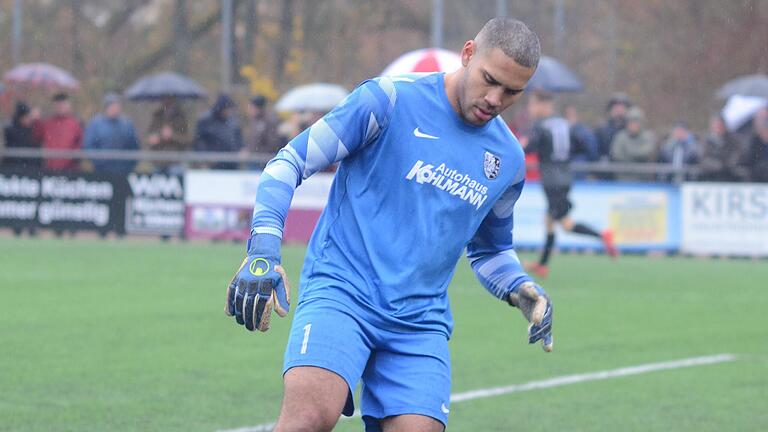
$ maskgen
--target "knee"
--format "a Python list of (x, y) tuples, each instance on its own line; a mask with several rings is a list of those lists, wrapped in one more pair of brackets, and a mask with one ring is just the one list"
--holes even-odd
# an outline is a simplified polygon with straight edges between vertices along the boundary
[(445, 428), (443, 423), (431, 417), (422, 415), (406, 414), (386, 418), (380, 422), (383, 432), (409, 432), (413, 431), (428, 432), (444, 432)]
[(274, 430), (276, 432), (324, 432), (331, 431), (337, 422), (339, 416), (329, 411), (320, 409), (320, 407), (313, 407), (295, 413), (289, 412), (282, 413)]
[(275, 430), (277, 432), (320, 432), (331, 431), (338, 420), (348, 396), (349, 390), (345, 381), (339, 375), (321, 368), (309, 367), (297, 367), (289, 370), (285, 375), (285, 394), (281, 411)]

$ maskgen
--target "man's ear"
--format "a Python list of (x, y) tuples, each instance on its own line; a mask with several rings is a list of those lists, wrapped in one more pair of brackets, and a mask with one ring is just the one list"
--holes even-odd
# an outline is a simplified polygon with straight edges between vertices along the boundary
[(469, 40), (465, 42), (465, 43), (461, 51), (462, 66), (467, 67), (471, 58), (476, 54), (477, 47), (474, 40)]

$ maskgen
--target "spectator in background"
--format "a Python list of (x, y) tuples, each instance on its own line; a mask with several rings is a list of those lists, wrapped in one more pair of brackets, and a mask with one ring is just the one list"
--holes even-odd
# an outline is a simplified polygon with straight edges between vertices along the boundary
[[(35, 127), (39, 119), (40, 114), (38, 108), (30, 108), (25, 102), (17, 102), (14, 113), (10, 124), (4, 128), (5, 147), (9, 149), (27, 148), (28, 149), (39, 149), (41, 144), (39, 137), (35, 132)], [(0, 167), (13, 172), (27, 174), (32, 174), (39, 171), (41, 167), (41, 162), (40, 158), (7, 157), (1, 161)], [(37, 235), (37, 229), (33, 224), (23, 227), (13, 225), (12, 230), (15, 236), (19, 237), (25, 230), (29, 230), (29, 235), (33, 237)]]
[[(68, 95), (64, 93), (59, 93), (53, 96), (53, 114), (41, 122), (39, 132), (42, 139), (42, 148), (48, 150), (80, 150), (82, 146), (83, 130), (81, 120), (73, 115), (71, 102)], [(43, 167), (48, 170), (59, 171), (76, 170), (79, 166), (78, 160), (69, 158), (49, 158), (44, 160)]]
[(325, 112), (315, 111), (303, 111), (300, 117), (299, 126), (299, 131), (302, 131), (310, 127), (324, 115), (326, 114)]
[(291, 112), (278, 126), (277, 131), (279, 138), (281, 147), (288, 143), (290, 140), (301, 132), (300, 125), (301, 127), (302, 122), (301, 118), (303, 114), (299, 112)]
[(699, 179), (703, 181), (715, 181), (728, 182), (741, 181), (748, 178), (748, 171), (740, 164), (744, 158), (744, 147), (736, 137), (728, 131), (721, 116), (715, 115), (710, 119), (709, 132), (702, 149)]
[(754, 134), (749, 144), (749, 147), (744, 160), (744, 164), (747, 168), (749, 173), (749, 180), (755, 182), (768, 182), (768, 108), (764, 108), (756, 114), (753, 121), (754, 129)]
[(618, 133), (626, 127), (627, 119), (627, 113), (631, 106), (631, 103), (627, 95), (619, 92), (614, 94), (609, 101), (606, 108), (608, 116), (604, 124), (595, 130), (595, 134), (598, 145), (598, 160), (609, 160), (614, 141)]
[[(189, 150), (191, 142), (191, 136), (186, 115), (179, 105), (176, 97), (167, 97), (162, 100), (160, 105), (153, 113), (147, 133), (148, 149), (152, 151), (175, 151), (179, 152)], [(154, 161), (150, 164), (152, 172), (169, 173), (182, 173), (184, 164), (170, 161)]]
[[(700, 153), (698, 141), (696, 137), (689, 129), (685, 122), (677, 121), (673, 127), (667, 139), (662, 145), (660, 150), (659, 161), (665, 163), (669, 163), (676, 170), (674, 176), (680, 180), (687, 177), (683, 173), (686, 167), (698, 163), (700, 157)], [(665, 175), (665, 178), (669, 179), (671, 178)]]
[[(254, 154), (262, 154), (266, 157), (265, 162), (275, 156), (279, 149), (282, 148), (283, 144), (278, 133), (278, 127), (280, 122), (276, 114), (266, 108), (267, 99), (261, 95), (256, 95), (249, 102), (247, 106), (247, 111), (248, 121), (246, 133), (245, 146), (242, 153), (246, 156), (250, 156)], [(259, 169), (263, 167), (263, 164), (248, 164), (249, 168)]]
[[(588, 126), (580, 121), (578, 111), (575, 105), (568, 104), (563, 107), (564, 117), (570, 126), (570, 133), (573, 140), (578, 143), (578, 147), (583, 151), (574, 153), (571, 158), (571, 162), (590, 162), (598, 160), (599, 156), (598, 151), (598, 144), (596, 136)], [(587, 175), (582, 172), (573, 174), (575, 179), (584, 179)]]
[[(139, 141), (133, 123), (126, 117), (122, 115), (122, 102), (120, 96), (115, 93), (107, 93), (103, 99), (103, 113), (97, 114), (88, 125), (85, 132), (84, 145), (85, 150), (139, 150)], [(92, 162), (97, 172), (106, 172), (118, 174), (127, 174), (133, 171), (136, 164), (136, 160), (122, 160), (94, 159)]]
[[(242, 137), (241, 130), (233, 110), (236, 106), (233, 100), (226, 94), (220, 94), (211, 109), (197, 121), (195, 144), (195, 151), (220, 152), (238, 152), (242, 147)], [(203, 165), (215, 169), (237, 169), (237, 162), (219, 162)]]
[[(616, 162), (635, 163), (641, 163), (654, 162), (656, 158), (656, 141), (654, 133), (645, 127), (645, 115), (642, 109), (638, 107), (633, 107), (628, 110), (626, 117), (627, 122), (626, 127), (617, 134), (611, 147), (611, 159)], [(649, 174), (629, 173), (621, 173), (616, 176), (619, 180), (630, 181), (648, 181), (655, 177)]]
[[(39, 120), (40, 114), (38, 108), (30, 108), (25, 102), (17, 102), (14, 113), (10, 124), (4, 128), (5, 146), (9, 149), (19, 148), (38, 149), (41, 147), (40, 137), (35, 132), (34, 127)], [(34, 173), (40, 170), (42, 161), (38, 158), (23, 158), (7, 157), (1, 162), (4, 169), (27, 173)]]

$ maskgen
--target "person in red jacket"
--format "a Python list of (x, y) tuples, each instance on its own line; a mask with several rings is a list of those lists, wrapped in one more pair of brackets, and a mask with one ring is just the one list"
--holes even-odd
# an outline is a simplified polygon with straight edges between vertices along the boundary
[[(67, 150), (79, 150), (82, 146), (83, 130), (81, 121), (72, 112), (72, 106), (67, 94), (59, 93), (53, 96), (53, 113), (41, 122), (39, 132), (42, 137), (42, 149)], [(79, 166), (78, 160), (69, 158), (49, 158), (44, 160), (43, 168), (47, 170), (59, 171), (76, 170)]]

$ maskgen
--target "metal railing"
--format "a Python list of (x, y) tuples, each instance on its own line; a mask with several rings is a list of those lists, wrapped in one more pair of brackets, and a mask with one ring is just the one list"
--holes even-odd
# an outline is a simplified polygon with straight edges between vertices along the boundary
[[(93, 160), (129, 160), (155, 162), (173, 162), (186, 165), (222, 162), (247, 164), (264, 166), (274, 155), (267, 153), (256, 153), (246, 155), (234, 152), (175, 151), (119, 150), (68, 150), (13, 148), (6, 148), (0, 154), (0, 159), (9, 158), (25, 158)], [(599, 162), (571, 162), (570, 167), (574, 173), (595, 174), (629, 174), (644, 175), (669, 178), (673, 181), (681, 181), (690, 176), (694, 176), (701, 170), (696, 166), (677, 167), (667, 163), (626, 163), (601, 161)], [(527, 168), (534, 169), (538, 167), (538, 163), (528, 163)]]
[(99, 160), (133, 160), (138, 161), (192, 163), (217, 162), (233, 162), (261, 164), (265, 164), (275, 155), (264, 153), (245, 155), (234, 152), (173, 151), (121, 150), (71, 150), (16, 148), (6, 148), (0, 154), (0, 159), (11, 157), (16, 158)]

